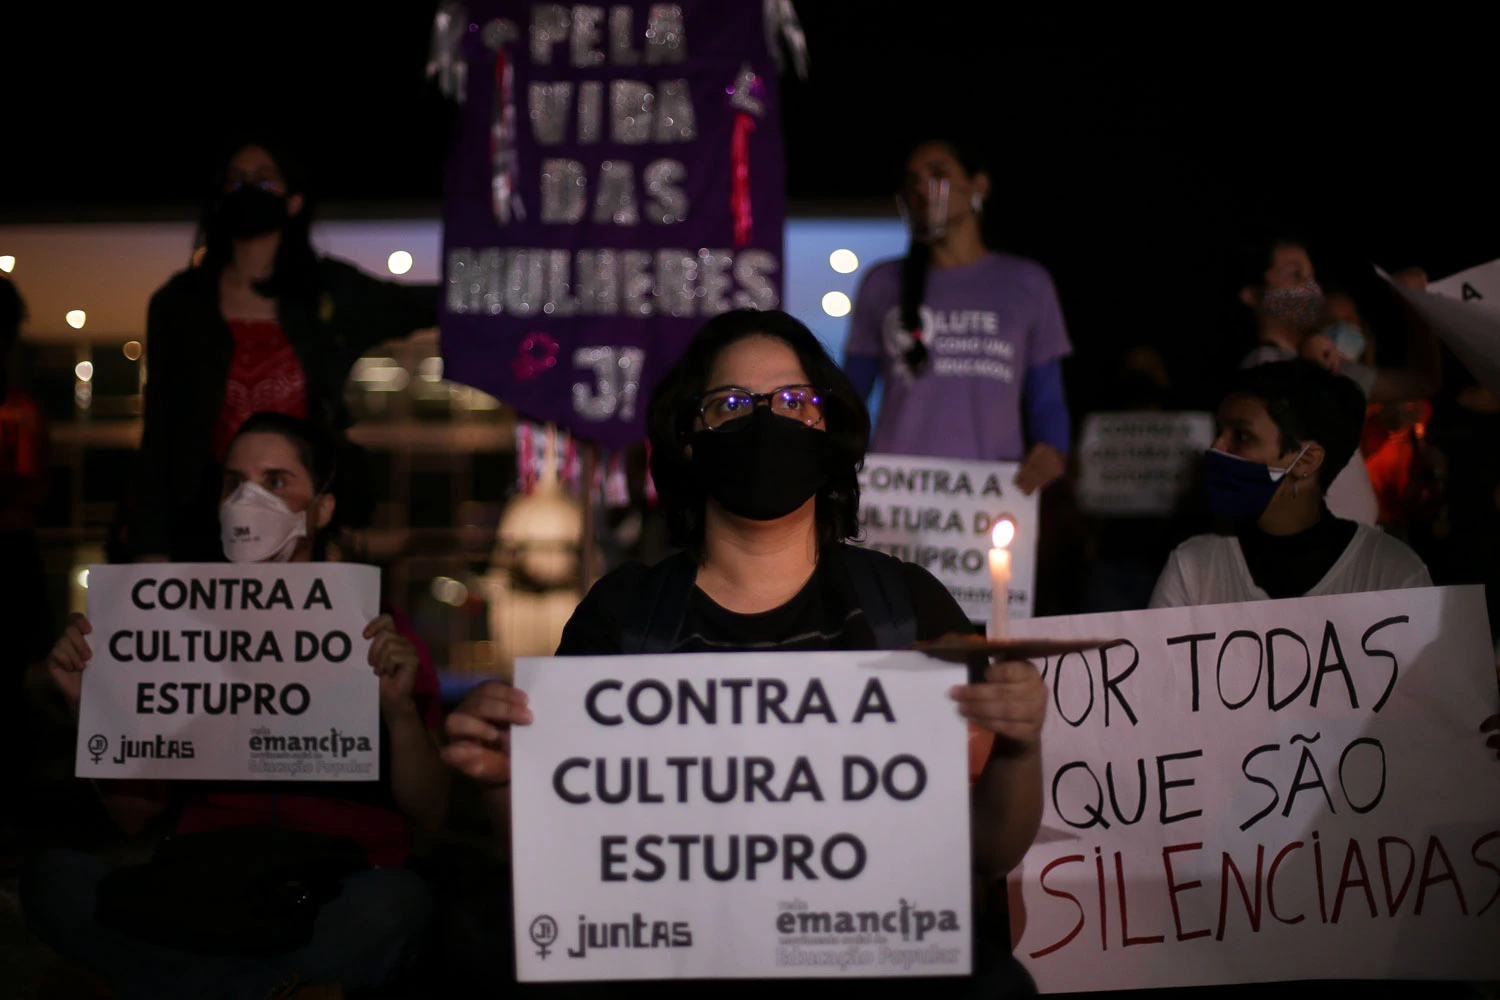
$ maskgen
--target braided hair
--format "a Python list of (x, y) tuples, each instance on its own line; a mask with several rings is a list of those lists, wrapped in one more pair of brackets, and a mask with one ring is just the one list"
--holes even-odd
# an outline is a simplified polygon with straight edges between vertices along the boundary
[[(932, 256), (931, 243), (918, 238), (914, 232), (901, 268), (899, 315), (902, 328), (912, 334), (913, 343), (905, 353), (905, 360), (914, 373), (925, 365), (929, 352), (922, 340), (922, 322), (921, 313)], [(974, 148), (965, 143), (949, 139), (925, 139), (910, 146), (906, 159), (924, 146), (939, 146), (949, 153), (970, 176), (987, 171), (984, 159)]]

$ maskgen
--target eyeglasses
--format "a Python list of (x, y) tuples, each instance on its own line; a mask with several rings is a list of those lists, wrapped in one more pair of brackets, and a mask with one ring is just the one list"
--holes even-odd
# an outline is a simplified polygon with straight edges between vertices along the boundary
[(694, 398), (704, 425), (708, 430), (739, 430), (746, 425), (735, 422), (751, 415), (756, 407), (763, 403), (767, 404), (775, 415), (796, 420), (810, 426), (820, 423), (822, 419), (822, 402), (820, 394), (810, 385), (800, 384), (780, 387), (764, 393), (756, 393), (736, 387), (719, 387)]
[(277, 194), (285, 194), (285, 184), (279, 177), (267, 176), (259, 173), (248, 175), (230, 173), (226, 179), (225, 192), (232, 192), (242, 188), (257, 188)]

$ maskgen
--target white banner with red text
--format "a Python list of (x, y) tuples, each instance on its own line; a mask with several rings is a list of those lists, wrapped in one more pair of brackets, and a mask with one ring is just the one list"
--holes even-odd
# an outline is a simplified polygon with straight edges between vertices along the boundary
[(1032, 620), (1013, 629), (1021, 637), (1105, 637), (1119, 641), (1103, 649), (1038, 662), (1053, 695), (1043, 735), (1045, 813), (1042, 830), (1011, 885), (1014, 950), (1046, 993), (1316, 979), (1500, 979), (1500, 769), (1478, 728), (1499, 702), (1482, 587), (1454, 587)]

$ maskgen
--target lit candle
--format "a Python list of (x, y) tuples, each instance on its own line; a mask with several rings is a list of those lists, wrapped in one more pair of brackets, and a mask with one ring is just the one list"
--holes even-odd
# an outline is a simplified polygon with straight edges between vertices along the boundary
[(988, 638), (1005, 638), (1008, 631), (1008, 602), (1011, 573), (1011, 557), (1008, 547), (1015, 537), (1016, 527), (1014, 522), (1008, 515), (1003, 515), (995, 521), (992, 533), (993, 548), (989, 550), (989, 563), (992, 588), (992, 616)]

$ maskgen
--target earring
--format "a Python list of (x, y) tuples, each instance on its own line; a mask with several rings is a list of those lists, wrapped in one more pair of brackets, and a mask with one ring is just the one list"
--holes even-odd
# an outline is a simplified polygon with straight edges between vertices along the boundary
[(971, 209), (976, 216), (983, 215), (983, 200), (977, 191), (971, 197)]

